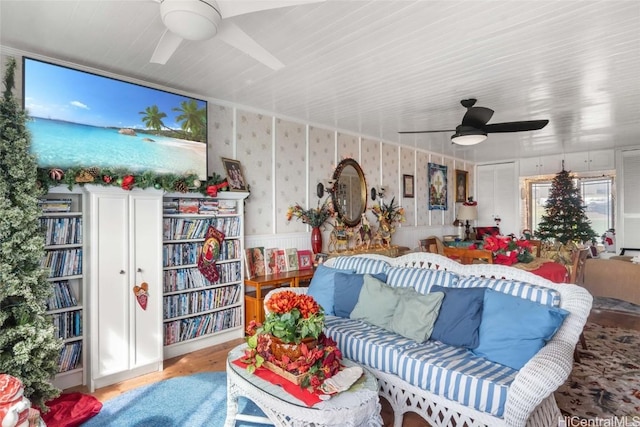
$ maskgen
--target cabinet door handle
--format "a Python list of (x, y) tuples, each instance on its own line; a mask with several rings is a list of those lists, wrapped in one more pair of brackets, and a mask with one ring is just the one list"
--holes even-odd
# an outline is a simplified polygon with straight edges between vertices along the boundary
[(124, 275), (125, 273), (125, 271), (124, 270), (120, 270), (119, 274)]
[(140, 273), (143, 271), (141, 268), (137, 268), (137, 272)]

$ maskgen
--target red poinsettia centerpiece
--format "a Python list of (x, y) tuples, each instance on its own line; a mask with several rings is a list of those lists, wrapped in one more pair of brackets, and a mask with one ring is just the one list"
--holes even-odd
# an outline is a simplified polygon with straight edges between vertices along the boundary
[(252, 321), (247, 328), (247, 341), (248, 347), (242, 360), (247, 366), (247, 370), (252, 373), (266, 362), (277, 367), (296, 377), (302, 376), (300, 386), (318, 388), (326, 378), (329, 378), (340, 370), (341, 353), (333, 339), (324, 335), (322, 331), (324, 324), (324, 311), (311, 296), (285, 291), (276, 294), (267, 301), (267, 308), (269, 312), (263, 325)]
[(505, 265), (512, 265), (518, 262), (527, 263), (531, 262), (533, 260), (533, 256), (531, 252), (531, 243), (527, 240), (520, 240), (510, 236), (485, 236), (483, 241), (482, 248), (486, 250), (489, 250), (493, 253), (494, 263)]

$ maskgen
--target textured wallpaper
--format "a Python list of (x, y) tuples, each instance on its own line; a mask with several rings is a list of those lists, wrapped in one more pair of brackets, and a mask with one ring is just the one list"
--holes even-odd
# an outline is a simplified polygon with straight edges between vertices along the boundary
[(245, 224), (245, 234), (265, 234), (273, 232), (273, 202), (272, 149), (272, 117), (238, 110), (237, 115), (237, 157), (241, 162), (246, 180), (250, 186), (251, 193), (246, 203)]
[(351, 134), (338, 133), (338, 138), (337, 136), (338, 143), (337, 147), (338, 161), (340, 161), (346, 158), (351, 158), (355, 160), (360, 163), (359, 154), (359, 137)]
[[(287, 222), (285, 216), (288, 207), (297, 203), (307, 207), (306, 171), (307, 167), (306, 148), (306, 126), (302, 124), (276, 119), (275, 174), (275, 196), (276, 232), (281, 233), (305, 231), (307, 226), (297, 220)], [(315, 205), (317, 198), (314, 191), (310, 198), (311, 204)]]
[(210, 103), (208, 105), (208, 169), (210, 175), (214, 172), (221, 176), (225, 177), (225, 171), (221, 161), (221, 157), (233, 158), (233, 143), (232, 139), (233, 135), (233, 108), (229, 107), (221, 106)]
[[(415, 149), (407, 147), (401, 147), (400, 150), (401, 159), (400, 168), (401, 173), (400, 180), (400, 193), (399, 204), (405, 208), (406, 216), (406, 221), (402, 226), (414, 226), (416, 218), (415, 211), (415, 178), (414, 174), (415, 162)], [(414, 176), (414, 198), (404, 198), (404, 179), (403, 175), (409, 175)]]
[(417, 226), (430, 226), (429, 218), (427, 193), (428, 195), (427, 175), (428, 165), (430, 157), (429, 153), (418, 151), (417, 154), (416, 164), (415, 189), (415, 197), (418, 215), (417, 216)]
[(397, 203), (401, 198), (401, 192), (399, 192), (399, 182), (398, 175), (399, 171), (398, 158), (398, 154), (399, 146), (391, 144), (383, 143), (382, 146), (382, 180), (381, 185), (385, 187), (385, 202), (390, 202), (395, 197)]
[[(283, 235), (308, 232), (307, 226), (298, 221), (286, 222), (285, 215), (287, 208), (296, 202), (306, 206), (317, 206), (316, 185), (331, 179), (337, 163), (344, 158), (354, 158), (359, 162), (364, 172), (367, 185), (367, 209), (373, 205), (370, 195), (371, 187), (385, 186), (385, 201), (389, 203), (394, 196), (397, 203), (406, 209), (407, 221), (403, 226), (434, 227), (451, 225), (455, 216), (453, 193), (453, 177), (455, 168), (469, 170), (469, 188), (473, 192), (473, 165), (409, 147), (396, 145), (324, 128), (309, 126), (305, 124), (242, 110), (209, 103), (209, 171), (225, 175), (219, 157), (233, 157), (235, 143), (236, 158), (241, 162), (244, 174), (252, 192), (246, 203), (245, 234), (251, 239), (253, 235), (267, 241), (270, 235)], [(427, 207), (427, 166), (430, 161), (448, 167), (449, 209), (445, 211), (429, 211)], [(403, 174), (414, 175), (414, 198), (403, 198)], [(331, 229), (328, 225), (323, 231), (326, 249)], [(368, 211), (369, 220), (375, 225), (374, 216)], [(236, 131), (234, 136), (234, 118)]]

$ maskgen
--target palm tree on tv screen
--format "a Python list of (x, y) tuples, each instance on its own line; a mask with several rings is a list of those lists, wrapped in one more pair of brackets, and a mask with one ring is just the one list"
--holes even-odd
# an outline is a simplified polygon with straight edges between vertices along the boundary
[(158, 131), (163, 128), (167, 128), (164, 124), (162, 120), (167, 117), (166, 113), (159, 111), (157, 104), (152, 106), (148, 107), (143, 111), (138, 113), (144, 115), (142, 120), (147, 128), (152, 129)]
[(192, 139), (202, 142), (204, 142), (204, 132), (206, 120), (206, 109), (198, 109), (198, 103), (194, 100), (180, 102), (180, 106), (172, 109), (180, 114), (176, 117), (176, 121), (181, 123), (181, 129), (190, 135)]

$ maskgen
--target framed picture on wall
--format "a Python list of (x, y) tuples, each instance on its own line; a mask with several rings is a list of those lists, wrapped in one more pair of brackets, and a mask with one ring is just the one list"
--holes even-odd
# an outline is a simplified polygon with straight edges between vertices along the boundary
[(428, 210), (447, 210), (447, 166), (433, 163), (428, 163)]
[(230, 159), (222, 157), (221, 159), (225, 169), (229, 186), (230, 191), (247, 191), (247, 186), (246, 181), (242, 173), (241, 165), (238, 160)]
[(414, 196), (414, 176), (405, 174), (404, 176), (403, 174), (403, 197), (408, 198), (413, 198)]
[(459, 170), (455, 169), (455, 202), (459, 202), (463, 203), (467, 201), (468, 193), (468, 172), (463, 170)]

